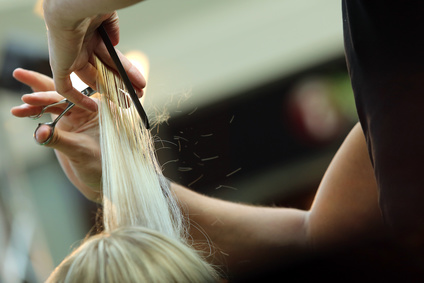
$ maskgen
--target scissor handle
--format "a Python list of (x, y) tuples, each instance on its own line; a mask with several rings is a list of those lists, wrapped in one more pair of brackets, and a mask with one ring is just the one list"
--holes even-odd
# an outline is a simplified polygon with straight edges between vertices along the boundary
[[(75, 104), (66, 99), (64, 99), (57, 103), (55, 103), (48, 106), (56, 105), (59, 103), (67, 102), (69, 104), (61, 114), (57, 116), (55, 120), (51, 122), (41, 123), (39, 123), (33, 134), (34, 138), (38, 144), (43, 145), (44, 145), (48, 144), (51, 140), (53, 136), (55, 127), (57, 122), (71, 109), (75, 106)], [(51, 132), (47, 140), (42, 143), (39, 143), (36, 139), (36, 134), (37, 130), (43, 125), (47, 125), (51, 128)], [(97, 92), (88, 86), (87, 88), (80, 92), (86, 96), (90, 96)]]
[[(56, 124), (55, 121), (53, 122), (39, 123), (37, 127), (34, 132), (33, 136), (35, 141), (40, 145), (45, 145), (49, 143), (52, 139), (54, 133), (55, 125)], [(51, 128), (51, 132), (48, 138), (48, 139), (41, 143), (37, 141), (36, 137), (36, 133), (41, 126), (43, 126), (44, 125), (49, 126)]]
[(30, 116), (28, 117), (35, 120), (38, 119), (42, 117), (44, 113), (47, 109), (61, 104), (67, 103), (71, 102), (66, 99), (63, 99), (59, 101), (58, 102), (47, 105), (43, 107), (40, 113), (35, 115)]
[[(39, 114), (36, 114), (28, 117), (35, 120), (41, 118), (46, 110), (51, 107), (53, 107), (62, 104), (67, 103), (68, 105), (72, 103), (72, 102), (67, 99), (63, 99), (59, 101), (48, 105), (44, 106)], [(89, 97), (96, 93), (97, 92), (90, 87), (88, 87), (83, 90), (80, 92), (84, 95), (88, 97)]]

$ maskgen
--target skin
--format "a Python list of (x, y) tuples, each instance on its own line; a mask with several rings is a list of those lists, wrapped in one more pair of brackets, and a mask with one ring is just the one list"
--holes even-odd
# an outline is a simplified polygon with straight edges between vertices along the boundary
[[(118, 45), (119, 39), (118, 14), (114, 11), (134, 4), (139, 1), (122, 0), (124, 1), (98, 0), (89, 1), (81, 0), (44, 0), (43, 5), (45, 22), (48, 30), (48, 39), (50, 63), (53, 75), (54, 84), (57, 92), (77, 105), (87, 110), (95, 112), (98, 105), (92, 100), (84, 96), (73, 87), (70, 78), (71, 73), (75, 72), (88, 85), (95, 89), (96, 73), (93, 62), (94, 55), (98, 56), (102, 61), (112, 69), (116, 69), (96, 29), (102, 24), (108, 33), (113, 45)], [(146, 82), (140, 72), (122, 54), (118, 54), (127, 73), (137, 93), (141, 98)]]
[[(75, 106), (72, 110), (59, 121), (56, 126), (53, 137), (48, 146), (54, 148), (58, 159), (64, 171), (73, 184), (89, 199), (96, 201), (99, 196), (101, 173), (101, 167), (97, 166), (100, 161), (100, 156), (98, 136), (98, 124), (97, 113)], [(17, 117), (26, 117), (40, 113), (41, 107), (61, 100), (63, 97), (54, 91), (54, 83), (51, 78), (35, 72), (22, 69), (16, 69), (13, 74), (17, 80), (31, 87), (34, 93), (22, 95), (22, 101), (25, 103), (11, 109), (11, 113)], [(37, 141), (44, 142), (50, 134), (50, 128), (46, 126), (39, 128), (36, 134)], [(50, 108), (48, 112), (52, 113), (53, 119), (64, 109), (59, 107), (57, 108)], [(76, 146), (69, 147), (70, 144), (79, 145), (77, 150)], [(96, 103), (93, 98), (93, 103)]]
[[(260, 207), (234, 203), (211, 198), (186, 189), (176, 184), (171, 185), (178, 197), (186, 205), (188, 214), (192, 222), (199, 224), (216, 245), (227, 254), (226, 261), (230, 267), (237, 268), (239, 262), (248, 260), (257, 259), (251, 264), (254, 266), (261, 262), (260, 258), (273, 255), (281, 259), (281, 256), (316, 251), (350, 244), (358, 241), (375, 239), (385, 235), (385, 228), (378, 204), (377, 187), (360, 125), (356, 124), (338, 151), (323, 177), (314, 201), (309, 210), (301, 210), (288, 208)], [(193, 229), (191, 233), (197, 239), (203, 238), (199, 230)]]
[[(386, 234), (379, 207), (377, 187), (362, 130), (358, 123), (352, 130), (330, 164), (323, 178), (311, 207), (307, 210), (271, 207), (260, 207), (234, 203), (208, 197), (189, 190), (177, 184), (171, 186), (191, 222), (190, 233), (195, 242), (204, 242), (207, 236), (224, 256), (229, 270), (234, 271), (246, 269), (248, 265), (241, 266), (240, 262), (250, 262), (252, 266), (256, 266), (271, 256), (290, 258), (291, 255), (345, 244), (362, 239), (374, 239)], [(43, 5), (45, 22), (48, 29), (48, 38), (50, 59), (53, 75), (53, 79), (26, 70), (18, 69), (13, 73), (16, 79), (32, 87), (34, 93), (22, 96), (24, 104), (12, 109), (12, 114), (18, 117), (27, 117), (40, 111), (40, 106), (49, 104), (65, 97), (78, 105), (58, 123), (52, 140), (47, 146), (53, 148), (64, 171), (73, 184), (90, 200), (99, 201), (101, 168), (98, 138), (97, 104), (95, 99), (85, 97), (73, 88), (69, 76), (73, 71), (90, 86), (95, 88), (96, 77), (93, 62), (94, 55), (99, 57), (106, 65), (115, 68), (96, 30), (101, 23), (105, 27), (114, 45), (119, 43), (118, 17), (115, 11), (141, 1), (138, 0), (45, 0)], [(141, 96), (146, 83), (144, 79), (125, 57), (120, 54), (121, 60), (137, 92)], [(49, 128), (43, 127), (38, 130), (36, 138), (39, 142), (43, 142), (49, 134)], [(50, 109), (53, 115), (58, 114), (62, 109)], [(214, 262), (221, 262), (218, 257)]]
[[(274, 207), (261, 207), (224, 201), (199, 194), (176, 184), (171, 185), (191, 223), (189, 231), (195, 242), (205, 242), (206, 236), (224, 256), (226, 265), (230, 271), (237, 272), (248, 267), (239, 263), (248, 261), (254, 266), (262, 263), (264, 258), (285, 257), (289, 260), (290, 255), (342, 245), (362, 239), (374, 239), (382, 236), (386, 233), (379, 209), (377, 187), (361, 127), (358, 123), (348, 135), (329, 166), (318, 189), (314, 202), (309, 210)], [(69, 115), (65, 116), (57, 126), (53, 139), (47, 146), (53, 148), (65, 173), (75, 186), (88, 198), (98, 202), (101, 174), (101, 165), (99, 155), (97, 114), (79, 107), (74, 107)], [(14, 73), (15, 78), (32, 87), (35, 93), (22, 96), (25, 104), (12, 108), (11, 113), (18, 117), (27, 117), (39, 111), (39, 107), (56, 101), (63, 97), (52, 91), (54, 84), (50, 78), (22, 69), (17, 69)], [(37, 138), (40, 143), (44, 141), (46, 129), (40, 129)], [(221, 262), (221, 258), (217, 257), (215, 263)], [(52, 109), (53, 114), (57, 114), (58, 110)]]

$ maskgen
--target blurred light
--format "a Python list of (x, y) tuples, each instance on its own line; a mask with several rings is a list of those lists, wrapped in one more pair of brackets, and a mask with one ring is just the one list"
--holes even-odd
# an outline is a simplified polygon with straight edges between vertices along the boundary
[(43, 0), (38, 0), (35, 5), (34, 8), (34, 13), (42, 18), (44, 17), (43, 8)]
[(127, 53), (125, 55), (134, 65), (142, 74), (146, 80), (147, 82), (149, 71), (149, 61), (147, 56), (143, 53), (139, 51), (134, 50)]
[[(147, 56), (143, 53), (139, 51), (131, 51), (125, 54), (125, 55), (131, 62), (141, 73), (147, 81), (149, 72), (149, 62)], [(88, 87), (88, 85), (83, 82), (75, 73), (72, 73), (70, 77), (73, 85), (77, 90), (81, 91)], [(144, 95), (146, 92), (146, 90), (144, 90)]]
[[(135, 50), (133, 51), (127, 52), (125, 55), (131, 62), (141, 73), (144, 77), (147, 83), (148, 80), (149, 70), (149, 61), (147, 56), (143, 53), (139, 51)], [(147, 87), (143, 90), (144, 94), (140, 100), (141, 100), (142, 104), (145, 98), (146, 92)]]
[(70, 76), (70, 78), (75, 89), (78, 89), (76, 90), (81, 91), (87, 88), (87, 84), (86, 84), (74, 73), (73, 72)]
[(344, 128), (346, 122), (340, 110), (331, 99), (332, 86), (329, 80), (325, 78), (317, 77), (319, 78), (306, 78), (298, 83), (292, 90), (289, 96), (288, 111), (295, 135), (304, 142), (311, 143), (325, 143), (330, 142), (337, 138)]

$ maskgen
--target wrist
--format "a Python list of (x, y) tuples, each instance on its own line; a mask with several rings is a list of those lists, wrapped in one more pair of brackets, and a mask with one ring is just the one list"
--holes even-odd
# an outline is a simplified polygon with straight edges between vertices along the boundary
[(111, 14), (117, 10), (130, 6), (142, 1), (143, 0), (93, 0), (89, 1), (83, 0), (44, 0), (43, 3), (44, 18), (48, 27), (58, 26), (62, 28), (71, 29), (79, 25), (81, 21), (87, 18), (92, 18), (100, 15)]
[[(68, 31), (77, 30), (85, 21), (97, 21), (101, 23), (101, 21), (107, 19), (115, 10), (103, 9), (95, 5), (96, 1), (90, 2), (82, 0), (44, 0), (43, 2), (44, 20), (49, 30)], [(102, 3), (97, 4), (101, 5)]]
[(72, 30), (76, 28), (84, 18), (78, 11), (78, 1), (60, 0), (44, 0), (43, 3), (44, 19), (47, 26), (49, 30), (57, 29), (62, 30)]

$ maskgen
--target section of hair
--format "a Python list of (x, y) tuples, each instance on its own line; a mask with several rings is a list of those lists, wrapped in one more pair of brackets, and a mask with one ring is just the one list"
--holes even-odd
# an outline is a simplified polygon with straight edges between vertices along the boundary
[(47, 282), (197, 282), (217, 282), (219, 278), (217, 271), (205, 261), (200, 252), (189, 245), (187, 239), (186, 224), (177, 202), (169, 187), (169, 183), (163, 175), (157, 159), (151, 134), (145, 127), (122, 82), (100, 61), (96, 58), (96, 67), (98, 71), (98, 91), (101, 95), (99, 109), (100, 142), (102, 155), (103, 221), (104, 231), (97, 235), (89, 237), (78, 248), (65, 258), (48, 279)]
[(169, 189), (168, 183), (162, 174), (161, 169), (157, 161), (150, 131), (146, 129), (143, 122), (129, 96), (127, 90), (120, 79), (108, 69), (97, 59), (96, 66), (99, 72), (98, 89), (101, 94), (100, 111), (100, 138), (102, 154), (103, 210), (104, 226), (106, 231), (111, 230), (117, 227), (137, 225), (153, 229), (174, 238), (184, 238), (184, 230), (183, 219), (178, 206)]

